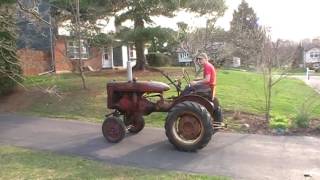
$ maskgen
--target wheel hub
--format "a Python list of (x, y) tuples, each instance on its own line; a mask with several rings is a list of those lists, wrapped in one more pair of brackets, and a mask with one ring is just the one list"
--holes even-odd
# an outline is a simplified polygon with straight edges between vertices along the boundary
[(107, 124), (106, 129), (106, 133), (107, 131), (108, 136), (114, 139), (120, 138), (118, 137), (121, 136), (121, 128), (122, 128), (119, 124), (119, 123), (113, 121), (109, 121)]
[(179, 123), (178, 128), (180, 136), (187, 140), (193, 140), (197, 138), (200, 135), (201, 131), (201, 125), (197, 119), (197, 118), (194, 117), (190, 115), (185, 115), (181, 117)]

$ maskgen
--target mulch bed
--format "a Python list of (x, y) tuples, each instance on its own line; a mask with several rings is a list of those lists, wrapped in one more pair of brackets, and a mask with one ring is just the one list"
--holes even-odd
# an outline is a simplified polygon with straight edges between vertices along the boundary
[(320, 138), (320, 119), (312, 119), (310, 123), (309, 128), (291, 128), (285, 131), (279, 131), (269, 128), (268, 123), (263, 116), (252, 114), (240, 112), (236, 112), (226, 111), (228, 112), (224, 112), (224, 117), (226, 125), (227, 123), (227, 128), (225, 128), (221, 131), (228, 132), (236, 132), (253, 134), (274, 135), (296, 135), (315, 136), (319, 136)]

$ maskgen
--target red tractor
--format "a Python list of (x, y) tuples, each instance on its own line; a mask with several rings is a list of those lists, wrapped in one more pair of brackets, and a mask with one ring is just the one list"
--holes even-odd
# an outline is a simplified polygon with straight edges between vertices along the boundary
[[(169, 85), (161, 82), (145, 81), (139, 81), (135, 80), (126, 82), (117, 82), (115, 81), (107, 83), (107, 104), (109, 109), (115, 109), (112, 113), (107, 115), (102, 127), (102, 131), (105, 138), (110, 142), (115, 143), (121, 141), (125, 136), (127, 130), (131, 133), (138, 133), (144, 128), (145, 122), (143, 116), (148, 115), (153, 112), (168, 112), (165, 124), (165, 129), (166, 135), (171, 143), (179, 150), (184, 151), (195, 151), (204, 147), (209, 143), (213, 134), (222, 127), (222, 113), (217, 99), (212, 100), (212, 96), (210, 90), (206, 92), (200, 92), (196, 90), (187, 93), (181, 89), (181, 81), (177, 80), (172, 80), (165, 72), (160, 71), (170, 82), (177, 90), (178, 96), (168, 99), (164, 99), (163, 95), (164, 91), (168, 91), (170, 89)], [(184, 78), (190, 85), (190, 79), (187, 72), (183, 71)]]

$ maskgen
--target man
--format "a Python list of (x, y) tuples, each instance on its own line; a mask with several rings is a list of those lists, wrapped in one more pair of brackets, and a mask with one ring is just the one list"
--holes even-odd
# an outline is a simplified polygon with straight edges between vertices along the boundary
[(218, 99), (214, 97), (216, 92), (215, 90), (216, 84), (216, 72), (214, 66), (210, 63), (208, 61), (208, 56), (204, 53), (202, 53), (197, 56), (196, 60), (199, 65), (203, 66), (203, 79), (197, 80), (191, 82), (189, 87), (182, 92), (182, 95), (187, 95), (191, 93), (201, 94), (205, 96), (202, 97), (206, 97), (212, 101), (214, 105), (214, 113), (213, 117), (216, 123), (222, 123), (223, 119), (222, 114), (222, 110), (219, 103)]
[(203, 66), (203, 79), (199, 80), (196, 80), (191, 82), (191, 86), (188, 92), (189, 93), (193, 91), (201, 92), (201, 91), (205, 92), (206, 90), (207, 92), (209, 91), (212, 93), (210, 94), (212, 99), (213, 100), (215, 96), (216, 76), (216, 72), (214, 66), (210, 63), (208, 61), (208, 57), (206, 53), (201, 53), (197, 56), (196, 61), (198, 64), (199, 62), (199, 65)]

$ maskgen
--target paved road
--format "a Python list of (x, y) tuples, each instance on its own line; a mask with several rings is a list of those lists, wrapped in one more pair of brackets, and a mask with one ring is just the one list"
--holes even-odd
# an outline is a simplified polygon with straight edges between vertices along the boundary
[(313, 137), (294, 137), (253, 135), (225, 133), (217, 133), (207, 147), (200, 151), (193, 153), (177, 152), (167, 140), (163, 129), (151, 128), (147, 128), (137, 135), (129, 135), (121, 142), (117, 144), (111, 144), (105, 141), (101, 133), (101, 128), (100, 124), (87, 123), (41, 118), (23, 117), (16, 115), (1, 114), (0, 117), (0, 145), (11, 145), (25, 147), (40, 150), (47, 150), (59, 153), (68, 154), (73, 154), (107, 162), (145, 168), (156, 168), (207, 174), (228, 176), (234, 179), (250, 179), (254, 180), (263, 179), (279, 179), (304, 180), (304, 174), (310, 174), (315, 179), (320, 179), (320, 139)]

